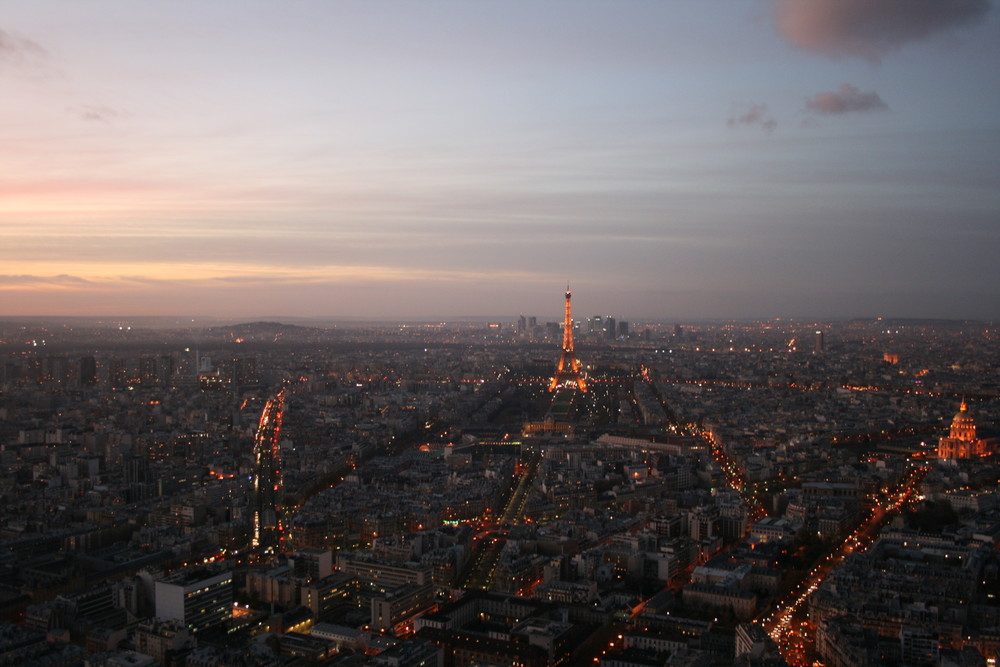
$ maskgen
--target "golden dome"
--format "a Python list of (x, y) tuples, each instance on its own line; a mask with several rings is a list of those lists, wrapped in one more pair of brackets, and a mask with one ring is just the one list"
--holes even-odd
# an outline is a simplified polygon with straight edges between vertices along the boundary
[(951, 437), (966, 440), (974, 440), (976, 437), (976, 427), (974, 418), (968, 411), (966, 403), (963, 398), (959, 411), (954, 417), (951, 426)]

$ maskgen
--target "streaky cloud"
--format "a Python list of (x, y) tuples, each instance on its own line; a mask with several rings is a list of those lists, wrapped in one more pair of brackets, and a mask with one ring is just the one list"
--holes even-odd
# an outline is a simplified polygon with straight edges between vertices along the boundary
[(14, 288), (26, 286), (40, 286), (44, 285), (59, 286), (80, 286), (89, 285), (91, 282), (84, 278), (67, 274), (63, 274), (52, 276), (42, 276), (26, 274), (18, 275), (0, 275), (0, 289), (9, 288)]
[(110, 123), (120, 117), (121, 113), (117, 110), (103, 105), (85, 105), (71, 110), (79, 116), (82, 120), (94, 122)]
[(0, 30), (0, 63), (7, 62), (22, 63), (34, 59), (43, 59), (47, 57), (47, 51), (34, 41), (4, 30)]

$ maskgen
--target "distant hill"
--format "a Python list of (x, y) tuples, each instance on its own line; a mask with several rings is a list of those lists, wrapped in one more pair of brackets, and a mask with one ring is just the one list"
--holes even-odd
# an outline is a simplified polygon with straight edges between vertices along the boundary
[(212, 327), (206, 331), (213, 336), (229, 336), (233, 338), (243, 338), (247, 340), (272, 340), (277, 337), (300, 337), (321, 333), (325, 330), (318, 328), (287, 324), (279, 322), (261, 321), (231, 325)]

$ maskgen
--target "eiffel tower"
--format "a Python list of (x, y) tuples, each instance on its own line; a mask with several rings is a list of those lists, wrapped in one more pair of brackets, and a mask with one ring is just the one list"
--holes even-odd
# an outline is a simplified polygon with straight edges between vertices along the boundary
[(582, 392), (587, 392), (586, 383), (580, 371), (580, 361), (575, 357), (573, 335), (573, 322), (571, 312), (571, 293), (568, 287), (565, 293), (565, 313), (563, 342), (561, 354), (555, 375), (551, 380), (549, 391), (555, 391), (558, 387), (569, 386), (574, 386)]

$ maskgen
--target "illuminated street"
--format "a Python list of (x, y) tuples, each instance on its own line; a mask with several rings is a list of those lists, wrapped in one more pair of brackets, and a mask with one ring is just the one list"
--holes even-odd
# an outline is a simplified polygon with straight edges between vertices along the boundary
[(482, 536), (477, 543), (478, 552), (475, 556), (475, 560), (466, 578), (465, 587), (477, 589), (488, 589), (492, 587), (496, 566), (505, 545), (509, 530), (521, 520), (527, 500), (541, 462), (541, 452), (530, 453), (528, 462), (521, 466), (517, 474), (514, 488), (506, 505), (501, 512), (497, 530)]
[(913, 470), (894, 493), (882, 504), (877, 506), (860, 525), (839, 543), (837, 548), (816, 565), (785, 599), (760, 620), (770, 636), (774, 639), (785, 658), (792, 665), (810, 665), (814, 627), (809, 624), (806, 603), (810, 595), (816, 591), (827, 575), (851, 553), (862, 551), (869, 546), (881, 528), (911, 500), (920, 482), (929, 469), (923, 466)]

